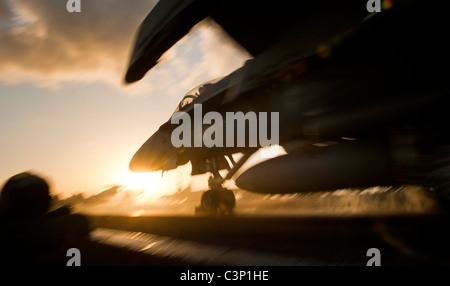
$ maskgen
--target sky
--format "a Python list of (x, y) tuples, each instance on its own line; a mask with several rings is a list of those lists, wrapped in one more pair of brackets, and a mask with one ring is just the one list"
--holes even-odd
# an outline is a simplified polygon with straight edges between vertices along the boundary
[(69, 13), (66, 8), (67, 0), (0, 0), (0, 180), (2, 184), (11, 176), (24, 171), (32, 171), (47, 179), (52, 187), (52, 193), (63, 197), (82, 192), (96, 194), (112, 184), (123, 184), (137, 187), (144, 182), (155, 189), (164, 190), (174, 189), (180, 182), (189, 183), (189, 165), (171, 172), (161, 180), (161, 173), (138, 175), (130, 174), (128, 167), (130, 159), (138, 149), (169, 117), (184, 94), (194, 87), (206, 81), (228, 74), (242, 65), (249, 56), (225, 36), (218, 26), (209, 21), (201, 22), (191, 32), (164, 55), (162, 61), (140, 81), (131, 85), (125, 85), (123, 81), (138, 27), (157, 2), (153, 0), (81, 0), (81, 13)]

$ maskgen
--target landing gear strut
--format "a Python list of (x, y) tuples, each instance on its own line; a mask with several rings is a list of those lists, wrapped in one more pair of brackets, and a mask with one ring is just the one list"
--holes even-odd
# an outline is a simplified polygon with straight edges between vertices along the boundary
[(250, 157), (252, 153), (245, 154), (236, 164), (231, 156), (229, 157), (234, 167), (230, 169), (225, 178), (222, 177), (219, 172), (214, 158), (210, 161), (208, 166), (212, 174), (209, 178), (208, 181), (209, 190), (203, 193), (200, 206), (196, 208), (196, 213), (203, 213), (213, 215), (232, 215), (236, 204), (235, 194), (231, 191), (221, 185), (226, 181), (224, 180), (230, 179), (245, 162)]
[(225, 181), (218, 171), (214, 170), (213, 175), (209, 177), (208, 184), (210, 189), (208, 191), (204, 192), (201, 198), (201, 206), (196, 208), (197, 213), (201, 212), (213, 215), (228, 215), (232, 214), (236, 203), (236, 200), (233, 192), (223, 187), (222, 184)]

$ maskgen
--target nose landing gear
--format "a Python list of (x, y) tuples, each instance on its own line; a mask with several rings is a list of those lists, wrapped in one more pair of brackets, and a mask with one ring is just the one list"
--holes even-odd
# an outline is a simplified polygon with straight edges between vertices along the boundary
[(242, 157), (236, 163), (232, 156), (227, 155), (233, 167), (229, 168), (225, 178), (221, 176), (218, 170), (215, 157), (206, 161), (206, 167), (212, 174), (208, 180), (209, 190), (204, 193), (201, 198), (201, 205), (195, 209), (196, 214), (223, 215), (232, 215), (235, 208), (236, 202), (234, 192), (222, 186), (225, 181), (231, 179), (233, 175), (237, 172), (256, 150), (251, 150), (244, 153)]
[(211, 176), (208, 181), (210, 190), (204, 192), (201, 198), (201, 206), (196, 208), (196, 213), (204, 213), (212, 215), (230, 215), (232, 214), (236, 204), (236, 200), (233, 191), (227, 189), (222, 186), (224, 180), (219, 174), (219, 178)]

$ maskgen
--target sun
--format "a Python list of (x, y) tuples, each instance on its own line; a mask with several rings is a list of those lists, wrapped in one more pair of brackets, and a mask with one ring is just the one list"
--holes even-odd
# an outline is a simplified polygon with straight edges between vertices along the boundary
[(125, 170), (120, 179), (120, 184), (122, 185), (127, 189), (133, 189), (137, 190), (139, 189), (144, 190), (147, 192), (157, 191), (162, 185), (162, 180), (160, 172), (148, 173), (142, 173), (132, 172), (129, 170)]

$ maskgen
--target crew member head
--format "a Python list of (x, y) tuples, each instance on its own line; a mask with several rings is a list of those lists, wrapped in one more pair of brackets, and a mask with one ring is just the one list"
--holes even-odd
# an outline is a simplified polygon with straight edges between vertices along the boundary
[(16, 175), (10, 178), (3, 187), (0, 194), (0, 209), (4, 215), (5, 214), (18, 217), (31, 218), (41, 216), (48, 211), (50, 203), (49, 185), (45, 180), (36, 175), (26, 172)]

